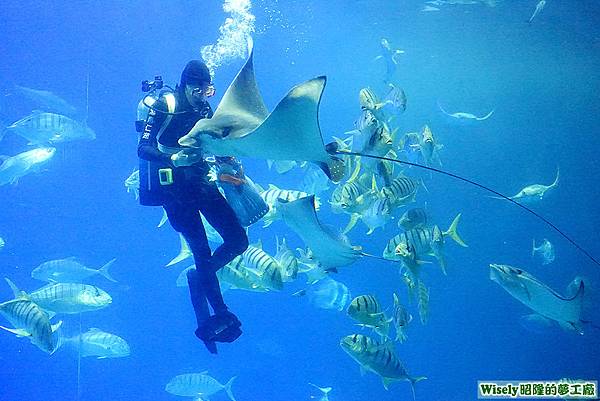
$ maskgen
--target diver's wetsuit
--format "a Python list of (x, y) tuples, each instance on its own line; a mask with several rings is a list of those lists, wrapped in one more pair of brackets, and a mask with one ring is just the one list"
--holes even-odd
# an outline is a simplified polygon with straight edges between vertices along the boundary
[[(174, 167), (170, 158), (171, 154), (160, 151), (157, 144), (172, 148), (179, 148), (178, 140), (190, 131), (198, 120), (212, 117), (213, 111), (207, 101), (202, 109), (195, 109), (187, 100), (182, 89), (175, 90), (176, 106), (175, 113), (186, 112), (173, 115), (171, 121), (158, 139), (156, 138), (168, 114), (151, 110), (144, 130), (138, 144), (138, 157), (151, 165), (146, 175), (140, 175), (140, 184), (150, 186), (152, 181), (156, 183), (153, 175), (158, 175), (158, 168), (171, 168), (173, 172), (173, 185), (154, 185), (151, 204), (161, 204), (167, 213), (169, 221), (173, 228), (184, 236), (193, 254), (196, 270), (191, 269), (188, 278), (191, 299), (199, 328), (210, 316), (207, 304), (207, 299), (217, 316), (227, 311), (220, 289), (216, 271), (245, 251), (248, 245), (246, 233), (239, 223), (234, 212), (218, 190), (216, 185), (206, 179), (209, 167), (205, 160), (189, 167)], [(212, 254), (201, 218), (198, 210), (221, 236), (224, 242)], [(162, 96), (152, 108), (162, 111), (167, 111), (167, 104)], [(140, 195), (145, 191), (141, 190)]]

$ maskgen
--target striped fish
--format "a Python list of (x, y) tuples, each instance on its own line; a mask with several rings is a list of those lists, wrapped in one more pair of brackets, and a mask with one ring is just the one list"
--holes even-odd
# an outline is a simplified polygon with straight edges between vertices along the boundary
[(6, 130), (13, 132), (28, 140), (32, 144), (44, 145), (68, 142), (78, 140), (94, 140), (96, 137), (95, 133), (89, 127), (61, 114), (49, 113), (36, 111), (31, 114), (7, 127)]
[(297, 277), (299, 267), (298, 264), (298, 260), (295, 256), (292, 250), (287, 246), (285, 236), (280, 242), (278, 237), (276, 238), (277, 248), (277, 252), (275, 256), (275, 259), (278, 263), (281, 269), (282, 278), (284, 282), (290, 282), (296, 279)]
[(405, 331), (407, 326), (412, 320), (412, 316), (400, 302), (398, 295), (395, 292), (393, 295), (394, 304), (393, 315), (393, 320), (396, 332), (396, 341), (404, 342), (407, 338)]
[(347, 309), (347, 313), (350, 317), (359, 322), (359, 325), (366, 327), (373, 328), (375, 332), (385, 338), (388, 336), (390, 320), (386, 318), (385, 314), (382, 310), (378, 301), (373, 295), (360, 295), (353, 299)]
[(357, 180), (353, 180), (340, 185), (334, 190), (331, 197), (330, 204), (334, 213), (351, 213), (358, 212), (365, 207), (362, 204), (364, 197), (363, 195), (369, 192), (369, 189), (364, 186)]
[(177, 396), (190, 397), (201, 397), (194, 399), (207, 400), (211, 396), (220, 391), (225, 390), (229, 398), (233, 401), (235, 401), (235, 398), (232, 393), (231, 386), (236, 377), (232, 377), (224, 386), (215, 379), (208, 375), (206, 370), (205, 372), (179, 375), (171, 379), (164, 389), (169, 393)]
[[(47, 313), (43, 310), (24, 293), (17, 291), (14, 299), (0, 304), (0, 313), (11, 323), (14, 328), (8, 328), (0, 325), (0, 328), (15, 334), (19, 337), (28, 337), (32, 343), (45, 352), (52, 354), (55, 350), (55, 342), (53, 338), (53, 333), (58, 330), (62, 323), (61, 321), (54, 325), (51, 324)], [(14, 285), (7, 279), (9, 283), (14, 292)]]
[(122, 338), (116, 335), (102, 331), (96, 328), (90, 328), (88, 331), (77, 336), (64, 340), (64, 341), (76, 349), (80, 348), (82, 358), (83, 357), (95, 356), (98, 359), (125, 357), (130, 355), (130, 348), (127, 342)]
[(385, 186), (381, 189), (381, 193), (390, 200), (391, 206), (394, 208), (406, 205), (415, 201), (416, 194), (419, 186), (422, 185), (422, 181), (417, 181), (405, 176), (399, 176), (393, 180), (389, 186)]
[(390, 201), (387, 197), (375, 199), (365, 211), (361, 215), (361, 219), (365, 225), (369, 228), (367, 235), (370, 235), (377, 228), (384, 227), (392, 217), (391, 212), (391, 206)]
[(254, 270), (244, 268), (243, 263), (243, 258), (240, 255), (225, 266), (216, 272), (220, 282), (229, 284), (231, 288), (256, 292), (265, 292), (270, 289), (263, 286), (263, 280), (260, 274)]
[(283, 287), (283, 280), (281, 274), (281, 268), (275, 259), (264, 251), (263, 252), (262, 245), (259, 240), (259, 243), (255, 245), (250, 245), (245, 252), (241, 255), (244, 267), (258, 273), (261, 278), (261, 284), (266, 288), (274, 290), (281, 290)]
[(342, 337), (340, 344), (341, 348), (360, 365), (361, 371), (368, 370), (382, 377), (384, 387), (387, 391), (390, 383), (403, 380), (410, 381), (414, 399), (415, 395), (414, 384), (427, 378), (422, 376), (416, 377), (410, 376), (400, 359), (396, 356), (391, 342), (380, 343), (373, 339), (357, 334)]
[[(82, 312), (98, 310), (108, 306), (113, 301), (108, 293), (95, 286), (77, 283), (52, 283), (28, 294), (29, 298), (43, 309), (55, 313), (73, 314)], [(20, 292), (13, 283), (7, 280), (16, 294)]]
[(398, 222), (398, 226), (403, 228), (406, 230), (410, 230), (417, 227), (423, 227), (427, 225), (428, 218), (426, 210), (422, 208), (412, 208), (405, 212), (401, 217)]
[(422, 281), (420, 279), (418, 282), (418, 307), (420, 319), (422, 324), (424, 325), (427, 323), (429, 315), (429, 291)]

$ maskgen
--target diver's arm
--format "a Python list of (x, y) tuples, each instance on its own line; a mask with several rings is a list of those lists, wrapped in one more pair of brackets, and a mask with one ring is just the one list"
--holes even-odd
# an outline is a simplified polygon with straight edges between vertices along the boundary
[[(153, 109), (151, 109), (143, 131), (138, 143), (138, 157), (144, 160), (162, 162), (170, 164), (171, 160), (170, 155), (160, 151), (157, 146), (157, 134), (165, 120), (165, 114), (158, 112)], [(154, 108), (159, 110), (164, 109), (166, 110), (166, 106), (163, 101), (159, 101), (155, 104)]]

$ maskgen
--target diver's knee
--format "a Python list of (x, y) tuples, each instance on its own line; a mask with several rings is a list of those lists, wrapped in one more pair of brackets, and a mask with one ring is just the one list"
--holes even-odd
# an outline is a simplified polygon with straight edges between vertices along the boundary
[(198, 281), (199, 279), (199, 275), (197, 270), (195, 269), (197, 268), (191, 268), (186, 274), (188, 282), (189, 283), (194, 283)]

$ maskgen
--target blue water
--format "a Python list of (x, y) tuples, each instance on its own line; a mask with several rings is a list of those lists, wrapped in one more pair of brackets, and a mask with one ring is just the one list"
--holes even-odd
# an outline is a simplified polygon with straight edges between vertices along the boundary
[[(27, 291), (41, 286), (29, 276), (32, 269), (47, 260), (75, 256), (93, 268), (117, 257), (112, 273), (118, 285), (99, 278), (93, 282), (113, 295), (113, 304), (104, 310), (82, 314), (82, 328), (97, 327), (127, 339), (133, 353), (125, 359), (81, 360), (80, 400), (177, 400), (163, 388), (174, 375), (206, 371), (223, 383), (238, 375), (232, 389), (238, 400), (308, 400), (315, 391), (308, 383), (333, 387), (330, 400), (411, 400), (410, 386), (405, 382), (394, 383), (387, 392), (375, 374), (360, 375), (358, 365), (339, 348), (340, 337), (362, 330), (344, 313), (319, 309), (290, 294), (305, 286), (301, 278), (278, 293), (227, 292), (226, 301), (243, 322), (244, 335), (233, 344), (221, 346), (219, 356), (210, 355), (193, 334), (195, 324), (186, 289), (174, 287), (181, 266), (162, 268), (179, 250), (179, 238), (169, 226), (156, 229), (162, 210), (139, 206), (122, 184), (137, 164), (134, 122), (140, 81), (159, 74), (174, 85), (186, 61), (199, 57), (199, 48), (215, 42), (225, 16), (218, 1), (27, 1), (0, 3), (0, 88), (5, 95), (0, 102), (2, 121), (12, 123), (32, 110), (14, 91), (14, 84), (55, 92), (86, 113), (86, 78), (89, 72), (89, 125), (97, 132), (97, 140), (64, 145), (43, 172), (22, 178), (18, 185), (0, 187), (0, 235), (7, 243), (0, 253), (1, 272)], [(326, 141), (351, 129), (359, 114), (358, 91), (366, 85), (382, 91), (383, 64), (376, 60), (381, 37), (404, 50), (396, 80), (408, 95), (408, 108), (400, 121), (401, 132), (418, 131), (427, 123), (443, 146), (443, 168), (512, 195), (528, 183), (550, 183), (560, 165), (561, 186), (534, 209), (551, 220), (598, 259), (600, 255), (599, 162), (600, 6), (591, 0), (551, 1), (531, 25), (526, 23), (537, 2), (505, 0), (493, 9), (482, 5), (444, 6), (437, 12), (421, 12), (423, 1), (333, 1), (255, 1), (251, 12), (256, 16), (255, 71), (264, 99), (270, 110), (291, 86), (317, 75), (329, 76), (319, 117)], [(444, 229), (458, 211), (463, 213), (460, 231), (470, 248), (447, 244), (448, 276), (443, 276), (436, 263), (427, 267), (423, 277), (431, 292), (429, 324), (420, 325), (415, 304), (408, 306), (415, 318), (408, 330), (409, 339), (396, 350), (410, 373), (429, 377), (416, 385), (417, 400), (475, 400), (477, 380), (600, 378), (600, 330), (590, 329), (582, 336), (556, 328), (539, 334), (525, 330), (517, 321), (529, 311), (489, 278), (489, 263), (503, 263), (524, 268), (561, 293), (576, 275), (586, 277), (586, 297), (595, 308), (585, 317), (598, 323), (599, 268), (538, 219), (505, 202), (487, 198), (482, 190), (435, 174), (417, 199)], [(77, 356), (62, 350), (49, 357), (25, 340), (0, 332), (0, 401), (77, 400)], [(347, 284), (353, 295), (375, 294), (386, 308), (392, 305), (392, 292), (407, 296), (395, 264), (365, 258), (341, 269), (334, 278)], [(368, 237), (362, 224), (349, 234), (351, 242), (378, 256), (397, 230), (394, 223)], [(269, 253), (275, 253), (275, 235), (286, 236), (293, 249), (303, 244), (280, 220), (265, 230), (256, 224), (249, 233), (251, 243), (261, 239)], [(245, 160), (245, 170), (258, 182), (292, 189), (299, 185), (298, 176), (279, 176), (267, 169), (265, 161)], [(468, 126), (454, 126), (438, 111), (438, 101), (448, 110), (482, 115), (496, 109), (490, 120)], [(556, 262), (545, 267), (530, 258), (531, 239), (548, 238), (556, 247)], [(216, 70), (214, 107), (244, 61), (238, 59)], [(0, 144), (0, 154), (13, 155), (27, 149), (24, 141), (9, 135)], [(331, 214), (325, 205), (320, 218), (328, 224), (343, 228), (349, 217)], [(65, 325), (77, 331), (79, 318), (66, 317)], [(1, 285), (0, 301), (11, 298), (9, 286)], [(227, 399), (221, 392), (214, 399)]]

